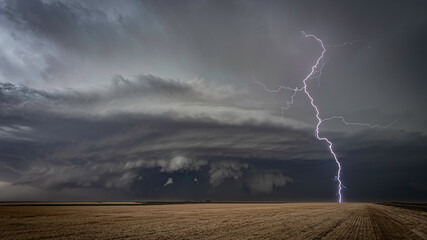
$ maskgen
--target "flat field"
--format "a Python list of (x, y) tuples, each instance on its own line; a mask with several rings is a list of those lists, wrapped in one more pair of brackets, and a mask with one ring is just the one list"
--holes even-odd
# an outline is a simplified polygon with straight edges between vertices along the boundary
[(427, 239), (427, 212), (388, 205), (365, 203), (221, 203), (142, 205), (136, 204), (130, 205), (70, 203), (62, 205), (45, 204), (41, 206), (35, 206), (31, 204), (24, 206), (12, 206), (3, 202), (0, 206), (0, 239)]

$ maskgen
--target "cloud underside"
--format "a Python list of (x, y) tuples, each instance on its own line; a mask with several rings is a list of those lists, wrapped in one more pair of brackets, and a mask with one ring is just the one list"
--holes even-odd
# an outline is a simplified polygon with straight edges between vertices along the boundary
[[(55, 190), (79, 188), (111, 188), (135, 191), (135, 184), (147, 182), (146, 169), (164, 176), (190, 174), (194, 179), (199, 173), (212, 188), (216, 188), (229, 181), (239, 183), (252, 194), (268, 193), (293, 182), (293, 178), (285, 173), (286, 169), (278, 170), (264, 167), (258, 163), (265, 161), (286, 161), (331, 160), (324, 144), (315, 140), (312, 130), (304, 124), (282, 118), (243, 103), (238, 104), (231, 100), (238, 94), (244, 100), (245, 92), (237, 93), (231, 88), (208, 85), (202, 80), (186, 82), (149, 76), (141, 76), (133, 80), (127, 80), (119, 77), (107, 88), (85, 92), (72, 91), (62, 92), (47, 92), (10, 84), (2, 84), (0, 89), (1, 107), (0, 137), (1, 145), (1, 170), (7, 181), (17, 184)], [(326, 133), (338, 139), (337, 152), (344, 158), (347, 152), (362, 154), (378, 142), (385, 143), (384, 149), (391, 148), (398, 143), (386, 139), (399, 138), (404, 145), (425, 137), (415, 134), (401, 134), (390, 131), (380, 131), (373, 135), (371, 130), (352, 137), (335, 133)], [(171, 177), (159, 179), (159, 186), (174, 186), (176, 181)]]
[[(273, 191), (274, 187), (282, 187), (292, 179), (280, 173), (272, 173), (267, 170), (261, 170), (262, 176), (255, 174), (255, 167), (244, 161), (256, 159), (317, 159), (328, 158), (322, 147), (308, 135), (304, 124), (274, 116), (257, 108), (233, 101), (236, 96), (246, 97), (244, 92), (236, 92), (233, 88), (206, 84), (202, 79), (186, 82), (149, 76), (141, 76), (134, 80), (128, 80), (118, 76), (107, 88), (85, 92), (72, 91), (62, 92), (46, 92), (8, 83), (0, 85), (0, 97), (3, 101), (0, 111), (2, 116), (0, 138), (2, 142), (2, 170), (6, 171), (15, 184), (25, 184), (48, 189), (101, 187), (108, 188), (127, 188), (135, 182), (143, 179), (142, 169), (153, 169), (160, 174), (205, 171), (212, 186), (217, 187), (228, 179), (245, 179), (243, 184), (256, 193)], [(311, 144), (318, 147), (310, 151), (298, 151), (300, 145), (305, 145), (308, 149)], [(168, 180), (165, 185), (171, 185), (174, 180)]]

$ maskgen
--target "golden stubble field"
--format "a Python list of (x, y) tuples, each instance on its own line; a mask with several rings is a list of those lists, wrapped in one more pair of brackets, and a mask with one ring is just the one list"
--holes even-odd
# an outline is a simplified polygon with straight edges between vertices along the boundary
[(187, 204), (119, 206), (115, 205), (87, 206), (0, 206), (0, 239), (427, 239), (427, 212), (367, 203), (206, 203), (201, 204)]

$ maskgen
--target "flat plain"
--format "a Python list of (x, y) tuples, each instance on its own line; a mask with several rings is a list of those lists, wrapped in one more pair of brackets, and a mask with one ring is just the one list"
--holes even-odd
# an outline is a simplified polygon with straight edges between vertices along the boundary
[(14, 206), (3, 203), (0, 207), (0, 239), (427, 239), (427, 212), (399, 207), (367, 203), (217, 203), (144, 205), (128, 203), (124, 204), (69, 203), (56, 205), (44, 204), (40, 205)]

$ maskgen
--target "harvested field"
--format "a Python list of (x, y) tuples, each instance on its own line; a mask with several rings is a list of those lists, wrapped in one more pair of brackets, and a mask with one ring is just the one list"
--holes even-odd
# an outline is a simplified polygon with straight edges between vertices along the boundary
[(332, 203), (206, 203), (202, 204), (140, 205), (119, 205), (69, 206), (0, 206), (0, 239), (163, 239), (427, 239), (427, 213), (398, 207), (366, 203), (346, 203), (342, 204)]

